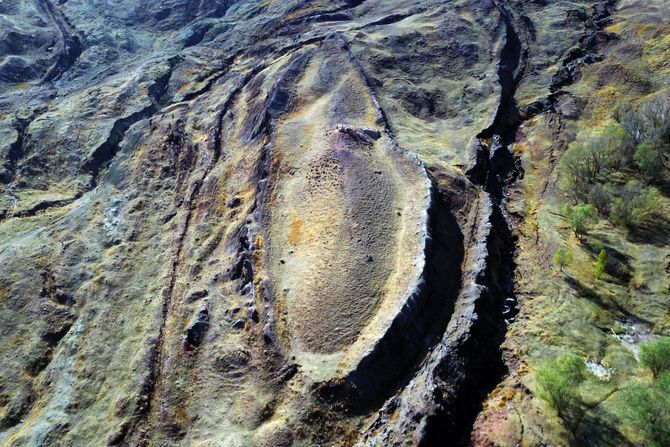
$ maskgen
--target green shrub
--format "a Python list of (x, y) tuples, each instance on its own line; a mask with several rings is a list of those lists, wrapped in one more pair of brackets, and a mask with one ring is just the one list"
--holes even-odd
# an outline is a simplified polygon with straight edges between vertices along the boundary
[(566, 248), (562, 248), (555, 251), (553, 257), (553, 262), (556, 267), (558, 267), (561, 272), (563, 272), (563, 268), (571, 264), (573, 260), (573, 254), (571, 250)]
[(605, 132), (606, 137), (590, 137), (584, 142), (571, 144), (559, 162), (560, 185), (574, 203), (587, 200), (588, 194), (592, 187), (606, 170), (611, 168), (618, 157), (612, 155), (616, 150), (617, 144), (613, 141), (617, 138), (611, 136), (609, 132)]
[(595, 208), (591, 205), (582, 203), (571, 208), (569, 214), (569, 220), (570, 226), (576, 236), (581, 239), (582, 236), (586, 234), (589, 228), (596, 220), (596, 213)]
[(640, 360), (642, 364), (650, 369), (654, 375), (656, 377), (665, 372), (670, 372), (670, 337), (666, 337), (640, 346)]
[(626, 135), (625, 140), (635, 149), (633, 158), (636, 165), (642, 173), (651, 178), (657, 178), (662, 171), (670, 166), (670, 94), (667, 90), (654, 96), (637, 108), (630, 105), (626, 106), (620, 118)]
[(622, 226), (628, 226), (632, 225), (632, 219), (630, 205), (626, 203), (623, 199), (619, 197), (614, 197), (610, 205), (610, 219), (615, 225)]
[(597, 145), (597, 150), (603, 155), (600, 155), (600, 170), (618, 170), (626, 160), (626, 135), (623, 127), (619, 124), (611, 123), (604, 128), (594, 143)]
[(634, 427), (649, 441), (649, 445), (657, 447), (665, 447), (670, 446), (670, 372), (665, 372), (649, 386), (636, 383), (626, 386), (622, 391), (624, 406), (619, 412), (623, 419)]
[(608, 212), (612, 197), (609, 187), (604, 186), (599, 183), (595, 183), (591, 188), (588, 195), (588, 203), (594, 206), (600, 215), (605, 216)]
[(578, 387), (585, 379), (585, 363), (580, 357), (570, 354), (561, 355), (539, 367), (535, 374), (536, 379), (540, 388), (539, 396), (550, 404), (550, 406), (556, 410), (560, 418), (566, 421), (572, 421), (581, 415), (581, 402)]
[(561, 187), (574, 203), (586, 200), (592, 183), (595, 179), (593, 169), (590, 164), (585, 146), (576, 144), (571, 144), (559, 162), (560, 184)]
[(607, 256), (606, 251), (603, 249), (599, 252), (594, 269), (594, 277), (597, 281), (605, 271), (607, 260)]
[(648, 177), (653, 179), (659, 177), (664, 167), (662, 156), (657, 146), (650, 142), (643, 142), (636, 147), (634, 158), (635, 163), (641, 173)]
[(625, 109), (619, 112), (619, 119), (628, 137), (631, 138), (634, 144), (638, 144), (646, 140), (660, 140), (670, 127), (670, 92), (667, 90), (653, 96), (638, 107), (635, 107), (631, 104), (622, 104), (620, 108)]
[(618, 169), (626, 159), (626, 133), (620, 124), (610, 124), (598, 134), (591, 135), (584, 140), (571, 144), (559, 162), (560, 184), (565, 193), (570, 197), (573, 203), (583, 202), (587, 201), (593, 188), (609, 171)]
[(653, 187), (642, 187), (638, 184), (634, 182), (629, 182), (619, 193), (620, 196), (613, 199), (610, 206), (610, 219), (615, 225), (631, 227), (639, 226), (644, 224), (650, 222), (656, 213), (660, 212), (663, 206), (661, 195), (657, 189)]

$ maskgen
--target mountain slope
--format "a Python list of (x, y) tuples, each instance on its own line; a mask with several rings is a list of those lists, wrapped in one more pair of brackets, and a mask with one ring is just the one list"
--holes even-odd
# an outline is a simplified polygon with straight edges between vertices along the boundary
[[(667, 86), (668, 24), (661, 12), (665, 2), (467, 0), (437, 1), (170, 0), (165, 2), (8, 0), (0, 1), (0, 261), (0, 445), (287, 445), (572, 445), (596, 440), (579, 433), (599, 433), (612, 445), (641, 442), (636, 429), (595, 416), (571, 433), (541, 398), (533, 373), (546, 358), (567, 349), (616, 369), (624, 382), (636, 374), (637, 361), (610, 329), (644, 320), (644, 334), (668, 335), (668, 269), (654, 267), (670, 255), (666, 238), (635, 237), (601, 219), (590, 234), (612, 253), (621, 252), (644, 288), (622, 284), (615, 269), (591, 285), (589, 242), (571, 235), (561, 214), (565, 201), (558, 164), (570, 144), (616, 121), (623, 104), (634, 109)], [(575, 261), (562, 276), (550, 266), (554, 249), (567, 244), (575, 253)], [(618, 385), (592, 391), (593, 401), (610, 392), (616, 401)]]

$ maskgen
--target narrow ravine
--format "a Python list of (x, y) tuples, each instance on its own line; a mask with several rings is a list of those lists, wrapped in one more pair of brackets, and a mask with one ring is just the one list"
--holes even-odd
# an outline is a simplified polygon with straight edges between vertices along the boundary
[(512, 152), (516, 131), (521, 123), (515, 97), (517, 87), (523, 78), (523, 56), (528, 52), (522, 45), (511, 17), (502, 1), (497, 6), (501, 14), (505, 29), (505, 42), (500, 52), (498, 67), (498, 77), (501, 89), (499, 106), (492, 124), (478, 134), (475, 140), (476, 161), (467, 174), (472, 183), (483, 189), (492, 207), (479, 218), (489, 220), (489, 231), (486, 241), (486, 267), (475, 279), (481, 291), (474, 308), (476, 321), (470, 329), (468, 338), (458, 346), (463, 378), (454, 399), (428, 420), (421, 446), (439, 446), (447, 439), (454, 440), (454, 445), (468, 445), (471, 430), (484, 399), (506, 374), (507, 370), (502, 357), (501, 346), (504, 340), (508, 324), (516, 313), (516, 298), (514, 293), (515, 241), (513, 234), (513, 224), (505, 209), (506, 188), (524, 174)]
[(585, 20), (585, 31), (576, 50), (571, 50), (561, 64), (561, 68), (553, 80), (550, 93), (545, 100), (531, 104), (521, 114), (515, 96), (516, 90), (523, 80), (524, 62), (529, 50), (524, 47), (514, 26), (524, 26), (529, 22), (517, 11), (521, 19), (517, 24), (502, 1), (497, 4), (506, 25), (506, 42), (501, 52), (499, 67), (499, 77), (502, 89), (500, 105), (493, 124), (476, 136), (477, 162), (468, 173), (470, 180), (481, 186), (490, 198), (494, 208), (490, 218), (491, 228), (487, 244), (488, 254), (487, 268), (480, 284), (484, 287), (486, 298), (478, 302), (477, 313), (481, 318), (472, 329), (474, 338), (466, 365), (468, 372), (456, 403), (458, 410), (448, 412), (449, 420), (437, 418), (429, 425), (423, 445), (439, 445), (443, 439), (457, 439), (459, 445), (469, 445), (472, 427), (486, 397), (505, 377), (508, 371), (501, 349), (508, 326), (518, 312), (514, 281), (517, 246), (514, 220), (506, 210), (507, 189), (523, 177), (523, 170), (513, 151), (517, 131), (525, 121), (540, 113), (552, 112), (562, 88), (577, 81), (582, 66), (600, 60), (601, 56), (595, 53), (597, 36), (609, 22), (617, 1), (608, 0), (594, 7), (594, 13)]

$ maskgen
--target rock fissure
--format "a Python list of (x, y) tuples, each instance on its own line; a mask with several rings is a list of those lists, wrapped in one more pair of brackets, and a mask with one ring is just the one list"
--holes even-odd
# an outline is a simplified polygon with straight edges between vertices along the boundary
[(97, 187), (99, 173), (113, 160), (119, 150), (120, 145), (124, 139), (127, 132), (133, 125), (152, 116), (156, 113), (163, 107), (169, 104), (169, 100), (165, 97), (168, 93), (169, 83), (171, 77), (175, 66), (179, 63), (180, 58), (176, 57), (167, 61), (169, 67), (166, 73), (155, 80), (153, 84), (148, 88), (148, 94), (151, 104), (136, 112), (128, 116), (115, 121), (107, 139), (91, 153), (88, 160), (82, 165), (82, 170), (89, 173), (91, 177), (89, 184), (89, 191)]
[(507, 371), (500, 348), (505, 337), (507, 325), (516, 313), (516, 297), (514, 292), (515, 246), (516, 239), (513, 235), (513, 224), (505, 208), (506, 188), (523, 175), (519, 162), (512, 152), (516, 131), (521, 123), (515, 97), (516, 90), (523, 78), (525, 57), (528, 53), (518, 35), (512, 22), (512, 18), (504, 3), (496, 1), (505, 29), (505, 35), (498, 65), (498, 81), (501, 89), (499, 105), (492, 124), (477, 135), (474, 145), (474, 164), (467, 173), (470, 180), (481, 188), (490, 204), (487, 213), (478, 218), (488, 222), (484, 267), (474, 278), (478, 290), (472, 308), (474, 317), (466, 336), (459, 339), (439, 363), (435, 371), (436, 378), (447, 390), (447, 399), (443, 400), (436, 412), (427, 419), (421, 445), (427, 446), (438, 445), (444, 439), (452, 439), (456, 445), (467, 445), (472, 427), (481, 407), (481, 403), (492, 389), (499, 383)]
[(15, 117), (15, 122), (13, 126), (17, 134), (16, 140), (11, 145), (7, 153), (6, 160), (4, 164), (3, 169), (0, 173), (0, 183), (11, 184), (15, 177), (17, 164), (20, 161), (24, 154), (24, 147), (27, 130), (31, 123), (47, 109), (40, 108), (32, 111), (30, 117), (27, 118)]
[(478, 152), (474, 157), (475, 163), (468, 173), (473, 183), (479, 183), (490, 197), (494, 207), (491, 216), (491, 227), (487, 244), (488, 262), (478, 281), (484, 291), (475, 308), (478, 318), (472, 329), (471, 338), (461, 347), (464, 360), (465, 378), (461, 388), (456, 394), (455, 409), (437, 415), (435, 421), (429, 423), (423, 445), (438, 445), (440, 439), (457, 439), (457, 445), (467, 445), (470, 441), (470, 432), (481, 407), (481, 403), (504, 378), (508, 371), (500, 348), (504, 340), (507, 326), (517, 313), (517, 299), (515, 295), (516, 241), (514, 221), (506, 209), (506, 189), (523, 176), (523, 171), (512, 150), (518, 129), (524, 121), (538, 114), (553, 110), (557, 97), (562, 94), (559, 89), (576, 82), (581, 66), (600, 60), (592, 52), (598, 35), (607, 24), (614, 10), (615, 0), (608, 0), (595, 7), (593, 15), (586, 20), (586, 33), (580, 40), (578, 54), (571, 52), (563, 62), (563, 66), (552, 82), (551, 93), (545, 102), (531, 104), (523, 113), (519, 113), (514, 93), (523, 79), (523, 68), (516, 72), (528, 50), (523, 48), (504, 6), (498, 4), (507, 28), (506, 43), (502, 50), (499, 77), (502, 89), (501, 102), (493, 124), (479, 135), (474, 146)]
[(604, 31), (605, 27), (611, 23), (611, 18), (616, 8), (617, 0), (606, 0), (596, 5), (592, 14), (585, 19), (585, 30), (579, 39), (578, 45), (569, 50), (561, 62), (561, 66), (552, 78), (551, 84), (549, 88), (550, 92), (547, 96), (526, 106), (521, 112), (524, 121), (543, 113), (548, 112), (556, 113), (556, 106), (560, 97), (570, 94), (562, 88), (572, 85), (579, 80), (581, 69), (585, 66), (602, 60), (603, 56), (597, 52), (598, 45), (609, 38)]
[(83, 47), (79, 38), (74, 31), (61, 11), (48, 0), (39, 0), (38, 3), (48, 15), (59, 31), (61, 39), (60, 45), (61, 47), (56, 60), (46, 73), (41, 82), (45, 83), (57, 80), (72, 67), (83, 51)]

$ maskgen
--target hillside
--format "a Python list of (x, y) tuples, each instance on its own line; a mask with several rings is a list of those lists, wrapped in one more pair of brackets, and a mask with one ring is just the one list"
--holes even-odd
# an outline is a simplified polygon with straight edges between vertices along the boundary
[(667, 1), (375, 0), (168, 0), (161, 2), (130, 0), (0, 0), (0, 427), (0, 446), (577, 446), (670, 445), (670, 63), (670, 20)]

